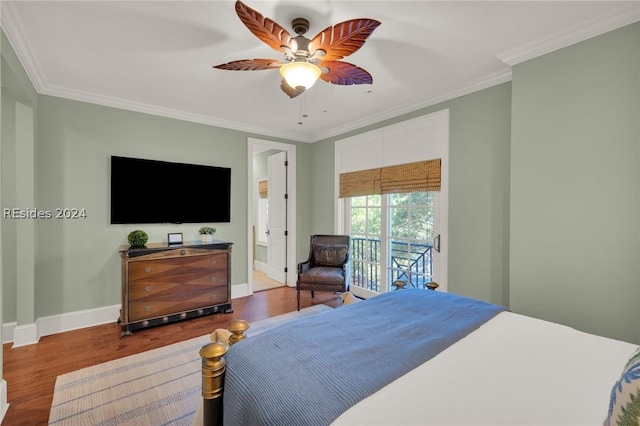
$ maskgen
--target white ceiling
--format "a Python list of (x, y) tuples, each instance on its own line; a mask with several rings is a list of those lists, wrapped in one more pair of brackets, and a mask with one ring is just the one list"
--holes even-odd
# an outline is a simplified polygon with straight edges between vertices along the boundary
[(321, 81), (298, 98), (290, 99), (279, 88), (281, 78), (277, 70), (237, 72), (212, 69), (213, 65), (240, 59), (267, 58), (281, 59), (281, 55), (256, 38), (235, 15), (233, 0), (217, 1), (26, 1), (2, 1), (2, 26), (39, 93), (246, 131), (307, 142), (313, 142), (509, 80), (512, 65), (636, 21), (640, 20), (640, 1), (376, 1), (310, 0), (288, 1), (245, 0), (246, 4), (292, 32), (290, 22), (296, 16), (310, 19), (309, 38), (332, 24), (355, 18), (373, 18), (382, 22), (359, 51), (344, 59), (368, 70), (373, 76), (373, 85), (337, 86)]

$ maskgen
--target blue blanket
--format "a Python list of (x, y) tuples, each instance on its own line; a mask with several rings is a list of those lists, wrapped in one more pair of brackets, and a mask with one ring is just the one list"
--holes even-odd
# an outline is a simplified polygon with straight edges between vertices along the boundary
[(224, 406), (224, 424), (229, 425), (328, 425), (350, 407), (436, 355), (505, 309), (488, 303), (446, 293), (426, 290), (406, 289), (382, 294), (362, 302), (341, 307), (329, 312), (288, 323), (247, 339), (231, 347), (226, 357), (228, 366), (225, 381)]

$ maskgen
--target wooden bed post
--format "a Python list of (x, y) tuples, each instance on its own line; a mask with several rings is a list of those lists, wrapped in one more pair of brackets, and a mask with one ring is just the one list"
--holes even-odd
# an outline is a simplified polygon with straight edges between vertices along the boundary
[[(227, 353), (228, 348), (225, 344), (217, 342), (213, 342), (202, 347), (199, 352), (202, 359), (202, 385), (203, 407), (203, 425), (208, 426), (215, 426), (223, 424), (223, 404), (224, 379), (226, 368), (226, 362), (223, 357)], [(249, 322), (242, 320), (233, 320), (229, 325), (227, 329), (232, 333), (229, 337), (229, 346), (247, 337), (246, 332), (249, 328)]]

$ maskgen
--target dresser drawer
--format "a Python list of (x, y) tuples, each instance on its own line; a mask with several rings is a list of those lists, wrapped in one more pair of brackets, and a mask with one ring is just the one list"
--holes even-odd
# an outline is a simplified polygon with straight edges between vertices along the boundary
[(186, 273), (178, 276), (148, 277), (129, 282), (128, 293), (128, 299), (131, 301), (147, 298), (168, 297), (181, 298), (193, 292), (203, 292), (208, 290), (213, 287), (227, 287), (228, 281), (227, 271), (216, 270), (203, 273)]
[(199, 309), (205, 307), (228, 303), (228, 288), (224, 286), (206, 288), (199, 292), (192, 290), (191, 294), (182, 294), (180, 298), (174, 296), (163, 296), (159, 295), (152, 298), (129, 301), (129, 321), (135, 321)]
[(128, 278), (130, 282), (142, 279), (176, 276), (195, 273), (203, 273), (213, 270), (227, 271), (227, 254), (214, 254), (189, 257), (180, 257), (152, 260), (133, 262), (129, 263)]

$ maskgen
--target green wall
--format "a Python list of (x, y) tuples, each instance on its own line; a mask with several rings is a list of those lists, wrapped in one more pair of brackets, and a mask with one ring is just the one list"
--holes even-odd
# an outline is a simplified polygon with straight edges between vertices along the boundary
[[(247, 159), (246, 134), (138, 113), (41, 95), (39, 106), (37, 161), (38, 208), (45, 210), (64, 208), (86, 209), (88, 218), (73, 220), (38, 220), (37, 291), (37, 311), (39, 315), (50, 315), (118, 303), (120, 295), (120, 261), (117, 251), (119, 245), (127, 244), (127, 234), (134, 229), (141, 229), (148, 233), (150, 242), (166, 241), (168, 232), (182, 232), (186, 241), (197, 240), (199, 224), (167, 225), (109, 225), (109, 176), (110, 156), (114, 155), (228, 167), (232, 168), (232, 223), (216, 225), (216, 238), (233, 242), (232, 283), (246, 282), (246, 238), (247, 210)], [(145, 200), (145, 187), (154, 184), (153, 176), (131, 176), (131, 190), (137, 192), (141, 203)], [(183, 182), (202, 186), (202, 192), (206, 195), (206, 185), (196, 182)], [(173, 200), (182, 203), (199, 203), (195, 200)]]
[[(0, 207), (9, 206), (14, 206), (16, 202), (16, 188), (15, 175), (16, 171), (15, 160), (15, 99), (7, 89), (2, 87), (2, 118), (0, 155), (1, 165)], [(2, 265), (2, 283), (17, 283), (17, 253), (15, 248), (17, 244), (17, 225), (16, 221), (8, 219), (3, 216), (1, 220)], [(15, 285), (3, 285), (3, 312), (4, 318), (16, 318), (17, 313), (15, 300), (17, 296)], [(7, 75), (6, 67), (2, 66), (6, 71), (2, 75)]]
[[(109, 160), (111, 155), (117, 155), (228, 167), (232, 168), (232, 223), (216, 223), (216, 238), (233, 242), (232, 269), (232, 284), (247, 283), (247, 133), (46, 96), (40, 96), (39, 107), (37, 159), (38, 207), (47, 211), (58, 207), (87, 209), (88, 217), (82, 220), (47, 220), (38, 222), (38, 247), (36, 271), (38, 316), (49, 315), (120, 303), (120, 266), (117, 247), (127, 243), (126, 236), (133, 229), (144, 229), (149, 235), (150, 241), (166, 241), (167, 232), (182, 232), (186, 241), (199, 239), (197, 231), (202, 224), (163, 225), (109, 225)], [(132, 190), (139, 191), (140, 199), (144, 203), (144, 187), (154, 184), (152, 176), (132, 176)], [(197, 203), (199, 200), (179, 200), (184, 203)], [(297, 179), (306, 180), (302, 174)], [(206, 185), (201, 188), (206, 194)]]
[(640, 181), (640, 22), (515, 66), (513, 72), (511, 212), (511, 239), (510, 300), (513, 311), (570, 325), (585, 331), (640, 343), (640, 209), (639, 205)]
[[(15, 122), (17, 101), (34, 108), (35, 150), (26, 160), (19, 158), (14, 125), (2, 125), (2, 197), (0, 201), (3, 208), (36, 208), (44, 211), (59, 208), (86, 208), (88, 218), (75, 220), (31, 220), (27, 222), (10, 219), (2, 219), (2, 265), (3, 321), (27, 325), (44, 316), (61, 314), (120, 304), (120, 262), (117, 250), (132, 229), (145, 229), (152, 241), (165, 241), (168, 232), (182, 232), (186, 240), (199, 239), (197, 231), (201, 224), (165, 225), (109, 225), (109, 163), (111, 155), (117, 155), (232, 167), (232, 223), (215, 225), (217, 238), (233, 242), (232, 269), (232, 284), (247, 283), (247, 138), (251, 137), (295, 144), (297, 160), (303, 164), (309, 164), (310, 149), (307, 144), (112, 108), (37, 94), (9, 43), (2, 33), (2, 104), (3, 124)], [(140, 199), (144, 201), (144, 187), (154, 184), (151, 176), (133, 176), (132, 189), (140, 192)], [(309, 167), (298, 167), (296, 181), (301, 188), (309, 187)], [(305, 245), (305, 257), (309, 231), (297, 224), (298, 246)], [(35, 183), (25, 185), (21, 170), (35, 169)], [(18, 206), (20, 198), (32, 193), (35, 199), (30, 205)], [(305, 193), (297, 197), (300, 203), (309, 205), (311, 194)], [(25, 269), (20, 249), (33, 257)], [(35, 240), (25, 230), (25, 226), (35, 228)], [(31, 273), (30, 283), (21, 278), (26, 269)], [(180, 200), (186, 203), (198, 200)]]
[[(0, 32), (1, 43), (2, 95), (2, 124), (0, 138), (1, 175), (0, 194), (0, 207), (15, 207), (18, 201), (28, 197), (32, 199), (35, 193), (33, 163), (33, 144), (34, 120), (33, 113), (37, 106), (37, 94), (4, 33)], [(18, 317), (18, 300), (22, 300), (24, 307), (20, 310), (21, 318), (26, 323), (32, 323), (35, 319), (33, 296), (34, 286), (33, 278), (35, 250), (34, 225), (31, 221), (8, 219), (3, 214), (0, 220), (2, 243), (1, 269), (2, 273), (2, 317), (5, 321), (15, 321)], [(25, 132), (30, 133), (31, 142), (22, 143), (25, 139)], [(18, 278), (21, 277), (23, 285), (17, 286)], [(32, 181), (25, 184), (25, 180)]]
[(503, 84), (313, 144), (314, 232), (333, 232), (334, 191), (332, 179), (323, 173), (334, 173), (334, 141), (348, 136), (446, 108), (450, 110), (449, 291), (509, 306), (513, 311), (569, 325), (584, 331), (640, 343), (640, 310), (636, 308), (640, 297), (640, 169), (638, 165), (640, 158), (640, 22), (514, 66), (512, 83)]
[[(515, 66), (511, 81), (313, 144), (297, 143), (297, 258), (302, 259), (307, 256), (309, 234), (334, 231), (334, 140), (447, 108), (450, 112), (449, 291), (509, 306), (516, 312), (564, 323), (585, 331), (640, 343), (640, 311), (636, 307), (640, 297), (640, 178), (639, 166), (640, 24), (634, 24)], [(126, 234), (138, 226), (113, 226), (108, 223), (108, 156), (125, 155), (232, 167), (233, 223), (216, 225), (218, 238), (233, 241), (232, 284), (246, 283), (247, 235), (247, 137), (251, 134), (40, 95), (32, 101), (36, 108), (35, 196), (38, 208), (75, 207), (88, 209), (89, 217), (82, 221), (38, 221), (36, 225), (35, 306), (36, 317), (119, 304), (120, 282), (117, 246), (126, 243)], [(197, 225), (143, 226), (153, 240), (165, 240), (167, 232), (183, 232), (186, 238), (197, 238)], [(3, 294), (15, 296), (15, 284), (4, 282)], [(137, 178), (136, 189), (153, 183), (151, 179)], [(16, 319), (7, 317), (6, 306), (14, 301), (4, 299), (4, 322)], [(10, 257), (3, 253), (3, 276), (11, 275), (4, 268)], [(5, 81), (5, 51), (3, 43), (3, 85)], [(3, 188), (7, 181), (3, 168)]]
[(450, 133), (449, 160), (450, 164), (449, 217), (448, 291), (478, 298), (502, 305), (508, 305), (509, 159), (511, 83), (505, 83), (407, 114), (400, 117), (313, 144), (313, 165), (312, 178), (314, 194), (313, 223), (315, 232), (333, 232), (333, 222), (336, 199), (334, 192), (334, 142), (357, 133), (363, 132), (448, 108), (450, 112)]

